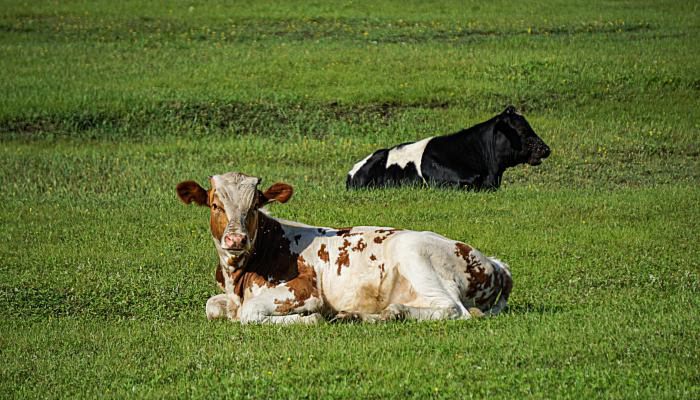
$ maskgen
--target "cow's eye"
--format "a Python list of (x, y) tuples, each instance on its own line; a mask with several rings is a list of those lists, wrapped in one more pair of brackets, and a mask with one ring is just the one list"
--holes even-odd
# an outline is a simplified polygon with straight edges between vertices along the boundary
[(220, 207), (215, 203), (213, 204), (212, 205), (212, 210), (216, 212), (220, 211)]

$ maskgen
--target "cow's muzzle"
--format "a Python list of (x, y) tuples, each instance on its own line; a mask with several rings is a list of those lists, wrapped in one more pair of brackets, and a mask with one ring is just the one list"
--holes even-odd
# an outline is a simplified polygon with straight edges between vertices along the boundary
[(243, 234), (235, 233), (231, 233), (224, 236), (224, 243), (225, 247), (222, 248), (225, 250), (242, 250), (247, 242), (247, 236)]
[(527, 163), (534, 166), (541, 164), (543, 159), (547, 158), (551, 153), (551, 149), (543, 142), (540, 140), (538, 141), (532, 141), (528, 144), (528, 148), (530, 149), (530, 153)]

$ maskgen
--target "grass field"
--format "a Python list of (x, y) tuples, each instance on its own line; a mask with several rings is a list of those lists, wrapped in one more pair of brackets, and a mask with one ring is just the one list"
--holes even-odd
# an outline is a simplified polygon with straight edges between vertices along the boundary
[[(0, 398), (136, 397), (235, 398), (700, 398), (700, 246), (697, 239), (700, 220), (700, 6), (696, 1), (493, 2), (271, 2), (0, 1), (0, 225)], [(213, 276), (216, 260), (204, 209), (182, 206), (173, 192), (176, 182), (233, 170), (262, 176), (265, 184), (284, 180), (297, 188), (293, 200), (271, 208), (279, 217), (326, 226), (372, 224), (433, 231), (466, 242), (511, 264), (515, 284), (508, 312), (498, 317), (468, 321), (302, 326), (249, 326), (205, 320), (204, 304), (217, 290)], [(506, 172), (501, 190), (493, 194), (422, 188), (345, 192), (344, 175), (354, 163), (376, 148), (460, 129), (489, 118), (514, 103), (554, 153), (539, 167), (521, 166)]]

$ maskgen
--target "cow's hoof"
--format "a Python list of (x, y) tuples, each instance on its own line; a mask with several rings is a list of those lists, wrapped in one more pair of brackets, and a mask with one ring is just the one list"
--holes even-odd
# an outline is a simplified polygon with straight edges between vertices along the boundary
[(475, 307), (472, 307), (468, 309), (468, 311), (471, 316), (471, 317), (480, 318), (485, 316), (486, 314), (483, 313), (480, 309)]
[(319, 313), (316, 313), (305, 316), (302, 317), (302, 321), (304, 324), (311, 325), (320, 323), (325, 321), (325, 318)]
[(362, 317), (359, 313), (344, 311), (339, 311), (332, 320), (334, 322), (358, 322), (362, 321)]
[(403, 307), (397, 304), (391, 304), (380, 313), (380, 321), (392, 321), (403, 320), (405, 316)]

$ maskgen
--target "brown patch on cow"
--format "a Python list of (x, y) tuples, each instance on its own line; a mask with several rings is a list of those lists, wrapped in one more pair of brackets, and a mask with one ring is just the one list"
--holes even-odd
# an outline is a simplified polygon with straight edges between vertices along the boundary
[[(486, 289), (492, 286), (493, 274), (487, 274), (485, 265), (482, 265), (478, 257), (473, 254), (473, 249), (468, 245), (461, 243), (456, 243), (455, 255), (459, 256), (466, 262), (465, 273), (469, 275), (468, 284), (466, 294), (469, 298), (473, 298)], [(477, 302), (481, 299), (475, 299)]]
[[(375, 243), (380, 244), (390, 236), (394, 234), (394, 233), (399, 230), (395, 229), (379, 229), (374, 232), (378, 234), (373, 240)], [(385, 236), (380, 236), (383, 234)]]
[(344, 236), (350, 233), (350, 232), (352, 228), (351, 227), (349, 228), (337, 228), (336, 231), (336, 236)]
[(336, 261), (337, 269), (337, 274), (340, 275), (341, 273), (342, 266), (349, 267), (350, 262), (349, 259), (349, 255), (348, 248), (352, 245), (347, 239), (345, 239), (342, 246), (338, 247), (339, 253)]
[(287, 285), (294, 295), (297, 303), (297, 307), (300, 307), (304, 305), (306, 300), (313, 297), (318, 298), (319, 297), (317, 285), (317, 276), (314, 268), (306, 262), (306, 260), (300, 255), (297, 261), (298, 269), (298, 273), (297, 277), (288, 282)]
[(354, 247), (351, 248), (352, 251), (361, 252), (367, 247), (367, 244), (360, 238)]
[(223, 290), (225, 289), (225, 279), (223, 273), (223, 269), (221, 265), (220, 264), (216, 266), (215, 278), (219, 287)]
[(223, 204), (220, 200), (214, 189), (209, 191), (210, 217), (210, 227), (212, 235), (216, 240), (221, 241), (224, 232), (228, 223), (228, 218), (224, 209)]
[(320, 260), (324, 262), (328, 262), (329, 260), (329, 253), (326, 249), (326, 245), (325, 244), (321, 244), (319, 251), (318, 250), (317, 254)]
[(378, 266), (380, 271), (380, 281), (379, 285), (380, 291), (387, 277), (387, 275), (385, 272), (385, 268), (384, 263), (383, 263)]
[(486, 281), (487, 277), (484, 273), (484, 268), (481, 264), (478, 258), (472, 253), (473, 249), (467, 245), (462, 243), (456, 243), (456, 248), (455, 255), (460, 256), (467, 264), (465, 271), (465, 273), (468, 273), (473, 276), (474, 272), (479, 269), (482, 271), (476, 273), (480, 275), (480, 281), (481, 279), (483, 284)]
[(244, 298), (246, 290), (251, 288), (254, 284), (260, 287), (273, 287), (280, 283), (277, 281), (269, 280), (257, 273), (248, 271), (248, 272), (241, 268), (242, 269), (230, 270), (226, 272), (232, 282), (233, 287), (233, 291), (238, 297)]
[(276, 311), (279, 313), (283, 314), (287, 314), (289, 313), (296, 308), (297, 308), (297, 302), (291, 299), (287, 299), (283, 301), (281, 301), (277, 299), (275, 299), (273, 304), (277, 304)]
[(494, 268), (494, 270), (490, 278), (491, 288), (486, 287), (482, 288), (484, 291), (475, 301), (480, 308), (485, 309), (492, 307), (496, 302), (499, 296), (503, 293), (510, 293), (512, 286), (512, 282), (505, 274), (502, 270)]
[(376, 261), (377, 259), (377, 257), (373, 254), (371, 254), (369, 258), (372, 261)]
[(463, 243), (462, 243), (457, 242), (456, 245), (455, 255), (456, 255), (466, 260), (470, 253), (471, 253), (472, 249), (471, 247)]
[(298, 276), (286, 283), (286, 285), (294, 296), (294, 299), (288, 299), (284, 301), (275, 300), (275, 304), (279, 304), (276, 311), (284, 314), (303, 306), (308, 299), (312, 297), (318, 298), (317, 278), (315, 270), (305, 260), (303, 256), (299, 256), (297, 260)]
[(472, 266), (474, 267), (467, 266), (467, 272), (471, 275), (471, 279), (475, 281), (479, 284), (481, 288), (488, 288), (490, 285), (489, 273), (488, 275), (485, 271), (485, 267), (479, 263), (478, 266)]
[(353, 228), (354, 227), (345, 227), (343, 228), (336, 228), (335, 236), (336, 235), (337, 236), (346, 237), (344, 238), (355, 236), (362, 235), (365, 233), (363, 232), (354, 232), (350, 233)]

